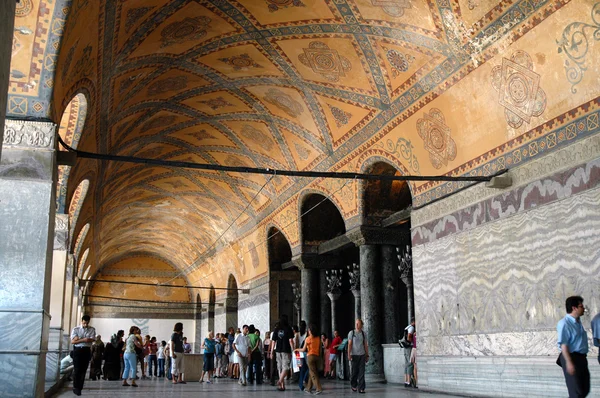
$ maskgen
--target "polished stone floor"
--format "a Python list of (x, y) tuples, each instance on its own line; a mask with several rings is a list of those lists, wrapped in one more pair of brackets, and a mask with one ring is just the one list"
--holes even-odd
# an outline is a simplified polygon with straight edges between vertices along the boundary
[[(308, 395), (299, 391), (296, 385), (290, 384), (285, 392), (278, 392), (276, 388), (267, 384), (243, 387), (233, 380), (220, 379), (211, 384), (193, 382), (183, 385), (173, 385), (167, 380), (138, 380), (139, 388), (122, 387), (120, 382), (86, 380), (82, 396), (94, 398), (139, 397), (198, 397), (199, 393), (210, 393), (210, 398), (216, 398), (236, 396), (241, 392), (246, 396), (279, 398), (296, 396), (301, 397)], [(433, 394), (411, 389), (406, 389), (402, 386), (394, 385), (374, 384), (366, 388), (367, 395), (385, 398), (422, 398), (446, 398), (450, 395)], [(349, 382), (333, 381), (326, 381), (323, 385), (324, 392), (321, 396), (340, 397), (363, 396), (351, 392)], [(69, 382), (69, 387), (64, 388), (54, 397), (75, 397)]]

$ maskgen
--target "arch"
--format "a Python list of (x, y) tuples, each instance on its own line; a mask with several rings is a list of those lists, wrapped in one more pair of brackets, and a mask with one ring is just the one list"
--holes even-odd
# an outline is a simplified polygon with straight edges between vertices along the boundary
[(77, 220), (81, 211), (81, 209), (89, 188), (89, 179), (84, 179), (86, 180), (81, 181), (78, 186), (73, 195), (69, 208), (69, 216), (70, 228), (69, 239), (72, 240), (73, 238), (76, 226)]
[(86, 261), (89, 254), (89, 248), (86, 248), (86, 249), (83, 253), (80, 260), (79, 259), (77, 267), (77, 271), (76, 273), (79, 279), (82, 279), (83, 271), (83, 267)]
[(87, 279), (87, 275), (88, 276), (91, 269), (91, 264), (88, 264), (88, 265), (84, 273), (83, 274), (82, 279)]
[(201, 345), (202, 337), (202, 329), (201, 325), (202, 315), (202, 303), (200, 293), (197, 293), (196, 297), (195, 316), (195, 334), (194, 353), (199, 353)]
[(238, 324), (238, 285), (236, 280), (233, 274), (229, 274), (227, 288), (228, 288), (226, 300), (225, 304), (226, 308), (226, 329), (230, 329), (228, 328), (231, 327), (237, 328)]
[(85, 240), (90, 229), (90, 223), (86, 223), (82, 228), (79, 233), (78, 237), (74, 243), (73, 250), (73, 254), (75, 258), (78, 258), (81, 247), (82, 247)]
[[(380, 225), (383, 220), (395, 213), (408, 208), (412, 207), (412, 197), (409, 183), (405, 181), (379, 180), (366, 180), (361, 185), (361, 189), (360, 200), (362, 220), (364, 225)], [(392, 176), (398, 176), (402, 175), (401, 171), (391, 163), (385, 159), (378, 157), (370, 159), (369, 164), (365, 164), (366, 169), (365, 172), (369, 174)]]
[(214, 331), (215, 329), (215, 311), (216, 297), (216, 293), (213, 285), (211, 284), (209, 293), (208, 316), (208, 330), (205, 332), (208, 333), (208, 331)]
[(291, 261), (292, 257), (292, 250), (288, 240), (281, 230), (274, 226), (271, 226), (268, 230), (267, 236), (270, 237), (267, 243), (267, 251), (268, 255), (269, 269), (273, 271), (282, 271), (282, 264)]
[[(81, 92), (73, 97), (63, 112), (59, 126), (59, 135), (66, 144), (76, 149), (80, 141), (87, 116), (88, 110), (88, 101), (86, 95)], [(64, 213), (66, 204), (67, 188), (68, 181), (71, 169), (71, 166), (66, 166), (60, 165), (58, 169), (56, 200), (56, 208), (59, 213)], [(59, 143), (58, 151), (67, 151)]]
[[(308, 193), (303, 199), (301, 203), (300, 214), (303, 215), (300, 220), (301, 228), (301, 238), (303, 246), (316, 246), (323, 242), (344, 234), (346, 230), (345, 222), (341, 214), (340, 210), (336, 204), (327, 197), (319, 193)], [(304, 214), (311, 209), (307, 214)]]

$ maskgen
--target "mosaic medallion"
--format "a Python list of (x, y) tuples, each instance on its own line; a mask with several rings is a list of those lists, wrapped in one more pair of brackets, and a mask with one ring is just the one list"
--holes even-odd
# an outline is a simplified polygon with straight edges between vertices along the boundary
[(247, 54), (243, 52), (243, 54), (225, 58), (220, 58), (218, 59), (228, 65), (232, 66), (235, 71), (246, 70), (253, 68), (264, 68), (258, 64)]
[(530, 56), (525, 52), (520, 50), (513, 53), (510, 59), (503, 58), (502, 65), (495, 66), (491, 73), (492, 85), (499, 93), (499, 102), (505, 109), (505, 116), (508, 124), (513, 128), (519, 128), (524, 122), (529, 123), (532, 117), (539, 117), (545, 111), (547, 100), (545, 92), (539, 86), (541, 76), (533, 71), (533, 62)]
[(176, 91), (181, 90), (187, 87), (188, 79), (186, 76), (177, 76), (177, 77), (160, 80), (154, 82), (148, 86), (147, 93), (149, 96), (153, 96), (165, 93), (171, 91)]
[(198, 101), (198, 102), (206, 105), (212, 109), (212, 110), (216, 110), (234, 105), (227, 101), (222, 97), (218, 97), (203, 101)]
[(402, 72), (407, 72), (411, 63), (416, 59), (410, 55), (405, 55), (394, 49), (390, 49), (384, 48), (386, 52), (386, 58), (390, 64), (392, 71), (392, 75), (395, 77), (399, 76)]
[(204, 129), (201, 130), (190, 134), (199, 140), (203, 140), (216, 139), (216, 137), (215, 137)]
[(182, 43), (188, 41), (199, 40), (207, 34), (207, 28), (211, 21), (211, 19), (205, 16), (198, 16), (200, 17), (184, 18), (183, 20), (171, 23), (162, 30), (161, 35), (161, 48), (176, 44)]
[(429, 152), (432, 165), (437, 169), (447, 165), (449, 161), (455, 160), (457, 154), (457, 150), (455, 142), (451, 137), (451, 133), (450, 128), (446, 125), (444, 116), (440, 110), (436, 108), (432, 108), (429, 113), (425, 113), (423, 117), (417, 121), (417, 128), (419, 135), (423, 140), (425, 149)]
[(310, 67), (316, 73), (320, 74), (328, 80), (335, 82), (339, 81), (339, 78), (344, 76), (350, 71), (352, 66), (350, 62), (346, 57), (339, 55), (337, 51), (329, 48), (327, 44), (319, 41), (314, 41), (310, 43), (308, 48), (303, 49), (304, 53), (298, 56), (299, 61), (306, 66)]
[(297, 143), (294, 143), (294, 146), (297, 153), (300, 158), (304, 161), (306, 161), (308, 158), (310, 154), (310, 152), (303, 146)]
[(299, 102), (295, 100), (285, 93), (277, 89), (271, 88), (267, 92), (264, 98), (265, 101), (276, 106), (290, 116), (294, 118), (298, 117), (299, 115), (303, 113), (303, 106)]
[(404, 15), (405, 9), (411, 8), (410, 0), (371, 0), (371, 4), (377, 7), (381, 7), (384, 12), (389, 15), (396, 17), (400, 17)]
[(303, 3), (299, 0), (266, 0), (267, 5), (268, 3), (268, 8), (270, 12), (274, 12), (284, 8), (293, 7), (305, 7), (305, 4)]
[(265, 133), (258, 129), (250, 125), (247, 124), (243, 125), (240, 133), (244, 137), (250, 141), (256, 142), (260, 142), (262, 146), (269, 151), (273, 149), (274, 145), (273, 141)]
[(348, 124), (353, 115), (350, 113), (343, 110), (339, 108), (328, 104), (328, 106), (331, 112), (336, 124), (338, 128)]
[(15, 16), (18, 17), (24, 17), (31, 13), (31, 12), (33, 8), (33, 0), (21, 0), (16, 2)]

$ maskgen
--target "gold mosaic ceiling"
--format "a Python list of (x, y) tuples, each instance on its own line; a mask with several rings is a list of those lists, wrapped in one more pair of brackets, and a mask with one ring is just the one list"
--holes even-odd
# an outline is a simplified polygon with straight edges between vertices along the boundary
[[(396, 165), (403, 174), (463, 174), (481, 163), (464, 165), (586, 99), (559, 101), (567, 96), (561, 85), (556, 105), (549, 102), (551, 86), (541, 73), (565, 74), (559, 59), (552, 68), (548, 49), (536, 50), (533, 37), (514, 49), (509, 46), (569, 2), (454, 0), (293, 0), (186, 1), (144, 0), (112, 1), (74, 0), (68, 18), (57, 67), (54, 97), (58, 119), (73, 95), (82, 91), (88, 98), (88, 114), (79, 149), (114, 154), (225, 165), (310, 170), (361, 168), (355, 158), (367, 149), (397, 160)], [(91, 221), (92, 229), (85, 242), (97, 268), (135, 252), (161, 257), (183, 270), (195, 263), (222, 233), (226, 243), (247, 232), (311, 182), (276, 176), (271, 182), (263, 176), (80, 160), (69, 178), (69, 194), (84, 177), (93, 180), (76, 229)], [(511, 67), (526, 76), (523, 85), (506, 92), (502, 72)], [(350, 184), (355, 193), (342, 213), (347, 220), (358, 215), (358, 186)], [(582, 2), (568, 11), (573, 16), (587, 16), (592, 5)], [(464, 85), (451, 96), (432, 107), (427, 105), (459, 83)], [(546, 25), (557, 35), (565, 23), (557, 18)], [(434, 186), (412, 185), (413, 198)], [(558, 57), (555, 37), (547, 39), (553, 57)], [(474, 115), (488, 105), (494, 109), (487, 115)], [(473, 70), (480, 74), (468, 81)], [(571, 84), (561, 75), (567, 89)]]

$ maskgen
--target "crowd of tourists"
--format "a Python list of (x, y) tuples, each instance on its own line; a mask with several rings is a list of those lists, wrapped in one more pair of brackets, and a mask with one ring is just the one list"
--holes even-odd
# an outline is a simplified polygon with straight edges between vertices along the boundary
[[(361, 393), (365, 391), (365, 364), (368, 360), (368, 344), (362, 321), (357, 319), (355, 329), (349, 333), (347, 343), (336, 330), (331, 337), (318, 332), (315, 327), (302, 320), (298, 326), (290, 326), (286, 316), (282, 316), (272, 331), (262, 333), (252, 325), (244, 325), (236, 330), (231, 326), (227, 332), (214, 334), (211, 330), (201, 342), (203, 357), (203, 368), (199, 382), (211, 384), (215, 378), (227, 378), (236, 379), (240, 385), (269, 383), (281, 391), (286, 391), (286, 385), (297, 382), (299, 390), (320, 395), (322, 391), (321, 378), (336, 379), (336, 365), (341, 354), (346, 352), (352, 365), (351, 389)], [(158, 342), (157, 338), (149, 335), (143, 336), (140, 328), (134, 325), (130, 327), (126, 337), (124, 330), (118, 330), (106, 344), (89, 324), (90, 318), (85, 314), (80, 325), (72, 330), (73, 392), (77, 395), (81, 395), (88, 367), (90, 380), (121, 380), (123, 386), (138, 387), (136, 380), (155, 378), (168, 380), (175, 384), (185, 384), (185, 354), (193, 351), (183, 334), (183, 324), (179, 322), (175, 324), (173, 332), (169, 339)]]

